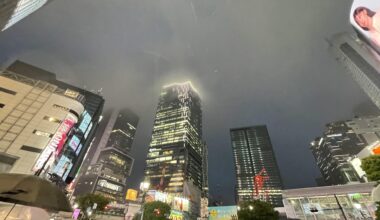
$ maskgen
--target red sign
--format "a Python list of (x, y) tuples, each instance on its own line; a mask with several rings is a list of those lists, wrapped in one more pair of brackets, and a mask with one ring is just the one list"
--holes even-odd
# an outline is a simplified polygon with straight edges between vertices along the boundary
[(46, 160), (48, 160), (50, 154), (53, 152), (55, 157), (59, 155), (67, 138), (67, 134), (76, 122), (77, 120), (75, 117), (70, 114), (66, 116), (66, 117), (57, 130), (53, 137), (40, 155), (33, 169), (35, 171), (41, 169)]

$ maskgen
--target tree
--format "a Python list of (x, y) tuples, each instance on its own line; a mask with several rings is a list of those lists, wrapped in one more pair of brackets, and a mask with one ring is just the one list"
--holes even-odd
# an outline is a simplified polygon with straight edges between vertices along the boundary
[(253, 200), (255, 201), (251, 201), (243, 202), (239, 204), (238, 219), (241, 220), (260, 220), (264, 219), (269, 220), (275, 220), (279, 219), (279, 214), (278, 212), (274, 210), (273, 206), (269, 203), (258, 200)]
[(144, 205), (144, 216), (143, 220), (166, 220), (169, 215), (170, 215), (171, 207), (166, 203), (158, 201), (152, 201), (154, 202), (149, 202)]
[(107, 205), (108, 204), (112, 201), (111, 200), (99, 194), (86, 194), (84, 195), (79, 197), (75, 200), (78, 204), (78, 206), (82, 211), (83, 212), (86, 219), (89, 217), (87, 211), (88, 207), (93, 208), (95, 203), (97, 204), (95, 209), (91, 211), (93, 211), (93, 213), (96, 213), (96, 211), (103, 211)]
[(380, 179), (380, 156), (378, 155), (374, 155), (367, 157), (362, 160), (362, 164), (361, 166), (362, 168), (365, 172), (369, 181), (379, 181)]
[[(380, 156), (378, 155), (372, 155), (361, 160), (362, 164), (361, 166), (367, 177), (369, 181), (380, 181)], [(376, 202), (377, 207), (378, 207), (376, 211), (375, 210), (376, 218), (376, 219), (380, 219), (380, 202)]]

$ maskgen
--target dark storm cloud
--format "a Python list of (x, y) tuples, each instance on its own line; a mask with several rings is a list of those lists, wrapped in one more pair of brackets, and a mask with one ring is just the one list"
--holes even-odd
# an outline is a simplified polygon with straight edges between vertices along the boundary
[(222, 198), (229, 203), (233, 202), (234, 175), (229, 133), (229, 128), (267, 123), (286, 188), (314, 185), (314, 178), (319, 175), (308, 146), (309, 142), (322, 132), (324, 124), (330, 121), (350, 118), (354, 107), (368, 99), (353, 81), (335, 62), (328, 53), (325, 38), (337, 32), (349, 30), (348, 16), (350, 1), (342, 0), (240, 0), (157, 0), (153, 1), (145, 0), (56, 0), (51, 4), (0, 35), (0, 63), (6, 64), (17, 58), (58, 73), (61, 79), (92, 89), (103, 88), (108, 107), (127, 106), (136, 111), (141, 118), (134, 147), (136, 159), (132, 186), (136, 187), (141, 178), (160, 87), (172, 81), (190, 79), (200, 91), (203, 99), (204, 137), (209, 147), (209, 169), (211, 193), (217, 198)]

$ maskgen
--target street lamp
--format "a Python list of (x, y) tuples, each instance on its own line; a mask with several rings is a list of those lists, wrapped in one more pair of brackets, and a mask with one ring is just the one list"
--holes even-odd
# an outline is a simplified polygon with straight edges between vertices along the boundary
[(241, 207), (240, 209), (240, 206), (237, 206), (237, 210), (240, 211)]
[(249, 207), (250, 210), (253, 210), (253, 206), (251, 204)]
[(143, 220), (144, 212), (145, 199), (146, 193), (149, 189), (150, 185), (150, 183), (146, 181), (142, 182), (140, 185), (140, 189), (143, 193), (141, 207), (142, 212), (141, 217), (140, 219)]

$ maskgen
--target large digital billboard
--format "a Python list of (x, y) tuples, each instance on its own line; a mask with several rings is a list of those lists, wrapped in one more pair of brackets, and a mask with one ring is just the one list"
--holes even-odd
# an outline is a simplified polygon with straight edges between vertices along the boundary
[(54, 167), (53, 172), (57, 174), (58, 176), (62, 177), (63, 180), (66, 180), (67, 176), (69, 173), (73, 165), (72, 161), (67, 157), (63, 155), (62, 155), (56, 166)]
[(209, 220), (233, 220), (237, 219), (237, 206), (215, 206), (213, 207), (208, 207), (209, 215)]
[(380, 53), (380, 0), (354, 0), (351, 8), (350, 15), (350, 22), (357, 31), (367, 42), (377, 53), (378, 56)]

